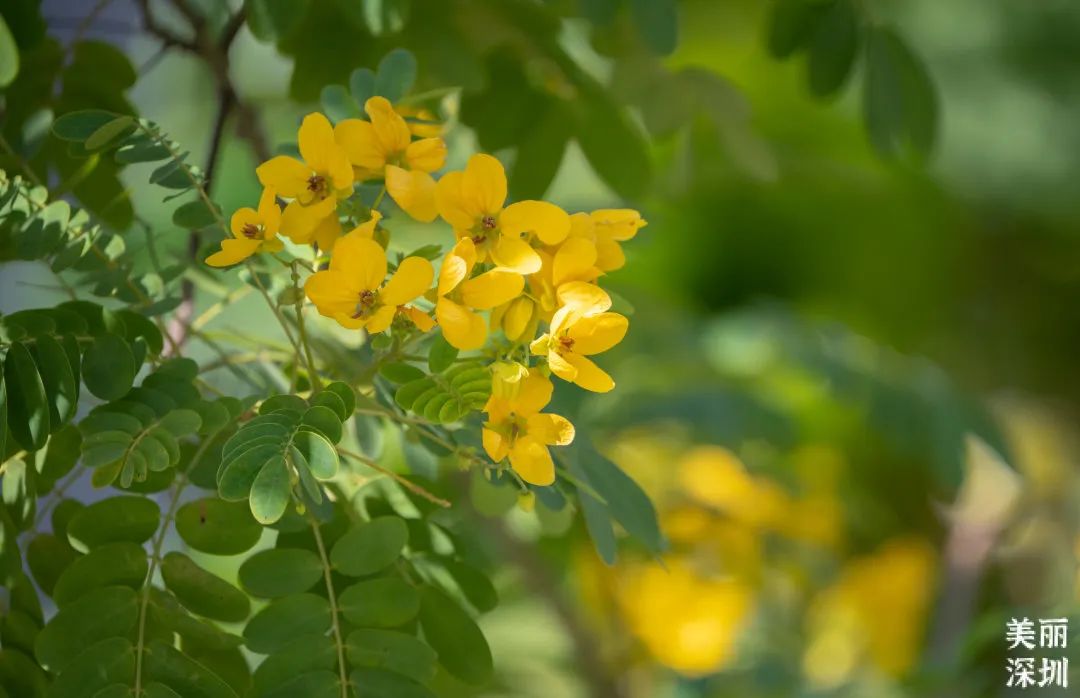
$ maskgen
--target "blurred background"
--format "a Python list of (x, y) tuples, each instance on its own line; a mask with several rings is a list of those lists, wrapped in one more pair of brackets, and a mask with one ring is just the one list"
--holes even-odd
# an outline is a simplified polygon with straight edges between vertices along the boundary
[[(300, 116), (318, 107), (320, 91), (400, 45), (418, 54), (420, 91), (435, 90), (429, 104), (445, 121), (453, 168), (478, 148), (495, 152), (506, 164), (517, 197), (544, 196), (571, 211), (630, 206), (650, 221), (625, 247), (627, 265), (605, 279), (631, 317), (631, 334), (606, 360), (619, 389), (601, 397), (561, 396), (561, 413), (591, 424), (601, 449), (645, 488), (655, 502), (669, 546), (657, 559), (616, 532), (618, 560), (603, 562), (581, 517), (568, 510), (519, 511), (511, 495), (478, 479), (470, 487), (502, 603), (485, 621), (501, 684), (483, 695), (672, 697), (723, 696), (1007, 696), (1005, 623), (1010, 617), (1069, 617), (1079, 629), (1080, 459), (1076, 414), (1080, 388), (1080, 195), (1080, 6), (1066, 0), (1018, 3), (1005, 0), (869, 0), (857, 3), (856, 58), (833, 89), (821, 89), (808, 64), (844, 61), (844, 33), (784, 52), (773, 3), (750, 0), (502, 2), (297, 2), (297, 18), (256, 35), (241, 27), (229, 57), (234, 86), (262, 123), (272, 149), (292, 139)], [(202, 162), (217, 107), (216, 85), (204, 62), (144, 31), (137, 2), (44, 1), (48, 34), (63, 47), (77, 37), (107, 42), (130, 60), (133, 81), (117, 68), (118, 87), (138, 113), (162, 124)], [(931, 142), (910, 134), (914, 147), (881, 147), (881, 111), (866, 105), (874, 31), (891, 26), (924, 68), (936, 100), (921, 107), (936, 125)], [(226, 211), (256, 202), (252, 146), (229, 127), (211, 187)], [(132, 209), (158, 230), (159, 255), (182, 255), (186, 240), (154, 193), (132, 187)], [(61, 298), (33, 286), (32, 268), (4, 267), (1, 311)], [(215, 319), (212, 327), (259, 335), (259, 300), (248, 296)], [(182, 26), (171, 4), (150, 3), (164, 26)], [(213, 22), (225, 21), (227, 5), (192, 2)], [(416, 241), (401, 217), (390, 221), (398, 245)], [(118, 180), (127, 188), (146, 175), (124, 170)], [(906, 93), (884, 104), (910, 110)], [(1076, 657), (1071, 648), (1046, 655)]]

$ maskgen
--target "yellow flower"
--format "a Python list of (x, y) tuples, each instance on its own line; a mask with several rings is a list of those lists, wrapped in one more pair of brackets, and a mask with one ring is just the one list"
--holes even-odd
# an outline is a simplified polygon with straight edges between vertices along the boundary
[(472, 241), (466, 238), (459, 241), (445, 258), (439, 275), (435, 316), (448, 343), (461, 350), (476, 349), (483, 345), (487, 335), (487, 327), (483, 318), (472, 310), (487, 310), (504, 303), (521, 293), (525, 282), (520, 275), (500, 269), (491, 270), (469, 279), (477, 260), (477, 253)]
[(424, 333), (431, 331), (436, 325), (435, 320), (427, 313), (413, 306), (404, 305), (398, 307), (397, 311), (411, 322)]
[(526, 365), (512, 361), (497, 361), (490, 366), (493, 375), (492, 388), (492, 393), (502, 398), (510, 399), (518, 394), (523, 380), (531, 374)]
[(277, 156), (259, 166), (256, 171), (260, 181), (265, 187), (274, 189), (281, 196), (294, 199), (288, 205), (282, 217), (281, 232), (298, 244), (316, 242), (325, 249), (329, 249), (341, 231), (336, 214), (337, 201), (348, 197), (352, 192), (353, 172), (345, 153), (335, 140), (333, 128), (323, 114), (313, 113), (305, 117), (299, 130), (298, 139), (302, 161), (288, 156)]
[(478, 154), (471, 157), (464, 172), (451, 172), (443, 176), (437, 184), (435, 194), (439, 214), (453, 226), (458, 237), (471, 239), (476, 246), (480, 262), (490, 258), (498, 267), (524, 274), (532, 274), (541, 268), (541, 258), (522, 235), (534, 235), (544, 245), (559, 244), (570, 232), (569, 216), (557, 206), (543, 201), (521, 201), (503, 208), (508, 191), (505, 172), (500, 162), (490, 155)]
[(591, 212), (590, 217), (594, 225), (591, 235), (597, 249), (597, 266), (602, 271), (611, 271), (621, 268), (625, 263), (625, 257), (619, 243), (632, 239), (639, 229), (647, 225), (647, 221), (642, 219), (639, 212), (628, 209), (601, 209)]
[(497, 463), (508, 457), (512, 468), (525, 482), (540, 486), (553, 484), (555, 477), (554, 463), (547, 446), (570, 444), (574, 437), (574, 426), (562, 416), (540, 413), (552, 398), (553, 387), (549, 379), (535, 371), (522, 378), (516, 395), (507, 398), (493, 393), (483, 410), (489, 415), (482, 432), (483, 445), (490, 458)]
[(557, 291), (561, 306), (552, 319), (549, 332), (531, 343), (531, 353), (546, 356), (552, 372), (561, 378), (593, 392), (608, 392), (615, 386), (613, 379), (587, 357), (608, 350), (622, 340), (628, 328), (628, 319), (618, 313), (606, 312), (611, 306), (610, 297), (597, 286), (582, 282), (571, 282), (562, 285)]
[[(415, 136), (421, 138), (436, 137), (441, 135), (443, 131), (443, 124), (439, 123), (437, 116), (427, 108), (398, 104), (393, 109), (405, 119), (410, 131)], [(411, 117), (415, 121), (408, 121)]]
[(399, 307), (422, 295), (430, 286), (435, 272), (428, 260), (418, 257), (409, 257), (403, 260), (392, 277), (384, 284), (387, 271), (387, 260), (383, 247), (359, 230), (346, 235), (338, 242), (331, 258), (329, 269), (317, 272), (308, 278), (304, 288), (308, 297), (316, 306), (321, 314), (334, 319), (343, 326), (350, 329), (366, 328), (369, 333), (382, 332), (390, 326)]
[(624, 573), (622, 583), (618, 591), (618, 599), (633, 632), (660, 663), (688, 676), (700, 676), (714, 673), (730, 665), (735, 657), (736, 643), (754, 606), (754, 593), (746, 583), (736, 578), (726, 577), (711, 579), (698, 575), (686, 559), (667, 559), (665, 567), (652, 563), (641, 565)]
[(246, 207), (239, 209), (233, 214), (230, 227), (234, 238), (226, 239), (221, 242), (221, 250), (207, 257), (206, 262), (209, 266), (222, 267), (237, 264), (258, 251), (277, 252), (283, 248), (283, 244), (277, 237), (281, 216), (281, 212), (276, 202), (274, 190), (268, 188), (263, 191), (257, 209)]
[(492, 331), (501, 329), (508, 340), (517, 343), (534, 337), (540, 320), (537, 303), (534, 299), (526, 295), (522, 295), (499, 306), (492, 311), (490, 322)]
[(726, 514), (739, 522), (757, 528), (775, 527), (780, 524), (789, 513), (792, 503), (786, 493), (774, 483), (764, 478), (756, 478), (749, 473), (740, 459), (730, 451), (720, 446), (701, 446), (694, 449), (683, 458), (677, 470), (678, 480), (687, 494), (693, 499)]
[(370, 120), (346, 119), (338, 123), (335, 129), (335, 135), (355, 169), (357, 180), (384, 177), (388, 195), (409, 215), (422, 222), (431, 222), (436, 218), (435, 191), (436, 184), (430, 173), (442, 167), (446, 156), (446, 147), (441, 138), (433, 137), (412, 142), (408, 124), (384, 97), (371, 97), (364, 106)]

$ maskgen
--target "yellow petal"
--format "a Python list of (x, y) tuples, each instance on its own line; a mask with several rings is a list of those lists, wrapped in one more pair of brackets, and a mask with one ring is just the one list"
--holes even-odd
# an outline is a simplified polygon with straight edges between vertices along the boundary
[(411, 306), (404, 306), (397, 309), (406, 317), (422, 332), (426, 333), (432, 330), (436, 325), (435, 321), (430, 315), (415, 307)]
[(322, 113), (314, 112), (304, 117), (298, 133), (298, 144), (301, 156), (311, 169), (320, 172), (327, 171), (334, 152), (339, 149), (334, 137), (334, 130), (328, 119)]
[(471, 209), (482, 215), (497, 216), (501, 210), (507, 194), (507, 182), (503, 165), (495, 158), (486, 154), (476, 154), (471, 157), (466, 167), (461, 184), (461, 191), (464, 197), (471, 205)]
[(375, 130), (370, 122), (355, 118), (343, 120), (336, 125), (334, 131), (336, 140), (347, 156), (352, 165), (362, 169), (374, 172), (381, 172), (386, 163), (386, 154), (376, 136)]
[(601, 209), (592, 212), (591, 216), (597, 227), (597, 235), (610, 236), (612, 240), (621, 241), (629, 240), (634, 237), (639, 229), (647, 225), (647, 221), (641, 218), (640, 212), (628, 209)]
[(443, 167), (445, 163), (447, 152), (446, 143), (440, 138), (426, 138), (409, 144), (406, 149), (405, 160), (410, 169), (431, 173)]
[(438, 295), (444, 295), (450, 292), (455, 288), (467, 277), (475, 263), (476, 255), (475, 246), (469, 238), (461, 239), (445, 258), (440, 271), (438, 287)]
[(503, 234), (491, 252), (492, 259), (498, 267), (507, 271), (511, 271), (521, 274), (531, 274), (540, 270), (542, 266), (542, 260), (535, 250), (522, 240)]
[(553, 260), (552, 278), (553, 284), (557, 287), (569, 281), (592, 281), (596, 276), (595, 264), (597, 256), (596, 246), (590, 241), (584, 238), (573, 237), (566, 240), (560, 247)]
[(550, 352), (551, 334), (545, 334), (533, 340), (530, 344), (530, 350), (532, 354), (539, 356), (545, 356)]
[(262, 239), (240, 239), (230, 238), (221, 241), (221, 250), (207, 257), (205, 261), (209, 266), (220, 267), (230, 266), (240, 262), (254, 254), (262, 243)]
[(555, 472), (554, 465), (548, 448), (539, 442), (527, 437), (519, 437), (509, 451), (509, 457), (512, 468), (527, 483), (539, 486), (551, 485), (555, 479)]
[(445, 298), (440, 298), (436, 304), (435, 315), (438, 322), (448, 343), (460, 350), (468, 350), (477, 349), (483, 346), (487, 333), (486, 324), (481, 316), (456, 303)]
[(573, 442), (575, 434), (575, 429), (572, 423), (563, 417), (552, 414), (536, 414), (527, 417), (527, 430), (528, 436), (548, 445), (567, 445)]
[(305, 283), (304, 290), (309, 300), (315, 304), (321, 315), (333, 318), (341, 314), (350, 315), (354, 313), (359, 299), (359, 289), (349, 274), (334, 270), (324, 270), (317, 272), (309, 277)]
[(628, 318), (616, 313), (606, 312), (597, 315), (587, 316), (580, 319), (569, 328), (568, 336), (574, 340), (573, 353), (584, 355), (592, 355), (606, 351), (623, 340), (628, 328)]
[(386, 275), (387, 265), (385, 252), (379, 244), (371, 239), (350, 234), (340, 239), (336, 245), (330, 261), (330, 269), (344, 273), (353, 279), (352, 287), (361, 290), (376, 290), (381, 286)]
[(563, 358), (574, 367), (576, 374), (573, 380), (575, 384), (587, 390), (600, 393), (608, 392), (614, 388), (615, 384), (612, 378), (591, 360), (575, 353), (568, 353)]
[(257, 212), (264, 226), (264, 237), (271, 238), (276, 235), (280, 227), (281, 210), (278, 205), (276, 199), (276, 194), (273, 189), (265, 188), (261, 196), (258, 206)]
[(371, 212), (372, 217), (367, 221), (361, 224), (349, 231), (349, 235), (354, 235), (358, 237), (373, 238), (378, 222), (382, 219), (382, 214), (377, 210)]
[(530, 298), (523, 296), (513, 300), (506, 309), (501, 323), (507, 339), (513, 342), (518, 342), (525, 338), (526, 332), (534, 315), (535, 302)]
[(297, 200), (290, 202), (281, 216), (280, 232), (294, 242), (298, 244), (310, 244), (314, 237), (315, 229), (328, 217), (336, 217), (336, 209), (337, 201), (332, 196), (320, 202), (305, 206)]
[(489, 309), (507, 302), (520, 294), (524, 287), (524, 279), (519, 274), (500, 270), (491, 270), (466, 281), (461, 286), (461, 300), (468, 307), (483, 310)]
[(387, 192), (399, 207), (416, 220), (427, 223), (433, 221), (438, 215), (435, 197), (436, 182), (427, 172), (415, 170), (409, 171), (393, 165), (387, 165), (385, 171), (385, 181)]
[(395, 112), (390, 102), (383, 97), (376, 96), (368, 99), (365, 105), (365, 111), (369, 116), (376, 135), (382, 147), (383, 152), (389, 154), (396, 154), (404, 152), (410, 143), (411, 134), (405, 121), (400, 115)]
[(451, 172), (444, 175), (438, 180), (435, 191), (436, 205), (440, 216), (457, 230), (467, 231), (476, 225), (482, 214), (465, 196), (463, 190), (464, 172)]
[(377, 309), (373, 315), (369, 318), (365, 329), (372, 334), (376, 334), (385, 331), (391, 324), (396, 313), (396, 306), (390, 305), (383, 305)]
[(602, 271), (607, 272), (614, 271), (623, 267), (626, 262), (625, 255), (619, 243), (613, 240), (606, 239), (604, 240), (598, 240), (596, 244), (597, 252), (596, 266)]
[(284, 244), (277, 236), (265, 240), (262, 245), (261, 251), (269, 253), (274, 253), (279, 252), (284, 249)]
[(337, 198), (342, 199), (347, 198), (352, 192), (352, 187), (354, 180), (353, 169), (345, 152), (340, 148), (336, 147), (330, 154), (326, 172), (329, 177)]
[(534, 233), (544, 243), (550, 245), (556, 244), (566, 239), (570, 232), (571, 222), (567, 213), (553, 204), (541, 201), (522, 201), (510, 205), (501, 213), (499, 221), (503, 234), (517, 236), (523, 233)]
[(418, 297), (430, 288), (434, 275), (433, 267), (429, 261), (420, 257), (408, 257), (402, 261), (397, 270), (386, 284), (380, 294), (381, 301), (392, 306), (401, 305)]
[(571, 225), (570, 230), (569, 237), (582, 237), (589, 240), (595, 240), (595, 224), (591, 216), (586, 213), (581, 212), (570, 215), (570, 221)]
[(234, 237), (238, 239), (249, 239), (244, 233), (244, 228), (249, 225), (258, 227), (263, 222), (257, 211), (249, 207), (243, 207), (235, 211), (232, 216), (230, 223), (230, 229)]
[(576, 366), (572, 364), (562, 355), (554, 351), (547, 352), (548, 364), (553, 374), (566, 381), (573, 383), (577, 377), (577, 370)]
[(299, 197), (301, 193), (307, 191), (307, 182), (312, 173), (311, 168), (294, 158), (286, 156), (277, 156), (258, 166), (256, 172), (259, 182), (266, 188), (271, 188), (285, 197), (292, 198)]
[(484, 428), (482, 431), (482, 442), (485, 450), (493, 462), (498, 463), (506, 457), (508, 452), (508, 446), (502, 436), (497, 432), (491, 429)]
[(327, 252), (332, 251), (335, 246), (336, 242), (342, 235), (342, 229), (340, 221), (336, 215), (324, 217), (316, 226), (312, 233), (312, 241), (319, 249)]
[(513, 410), (520, 415), (527, 415), (539, 413), (551, 400), (554, 388), (550, 380), (538, 371), (530, 371), (529, 375), (520, 380), (521, 386), (518, 393), (512, 401)]
[(598, 286), (586, 282), (574, 281), (558, 286), (557, 296), (561, 306), (572, 307), (584, 314), (593, 314), (606, 311), (611, 307), (611, 300), (609, 295)]

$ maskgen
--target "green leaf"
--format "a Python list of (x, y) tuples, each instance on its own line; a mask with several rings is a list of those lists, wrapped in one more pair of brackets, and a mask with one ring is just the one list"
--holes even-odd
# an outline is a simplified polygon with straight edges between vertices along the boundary
[(438, 563), (447, 571), (470, 604), (481, 613), (493, 610), (498, 605), (498, 596), (493, 584), (487, 576), (479, 570), (461, 561), (452, 559), (439, 559)]
[(481, 685), (489, 681), (493, 673), (493, 661), (489, 645), (478, 627), (469, 615), (443, 592), (433, 587), (424, 587), (421, 591), (421, 602), (420, 621), (424, 636), (437, 653), (439, 661), (454, 677), (473, 685)]
[(806, 46), (816, 25), (816, 20), (820, 16), (822, 3), (805, 0), (774, 0), (769, 19), (767, 44), (769, 52), (776, 58), (787, 58)]
[(63, 114), (52, 123), (52, 133), (62, 140), (80, 142), (84, 142), (102, 127), (116, 119), (119, 115), (114, 113), (100, 110), (81, 110)]
[(176, 694), (185, 698), (237, 698), (237, 694), (220, 678), (201, 664), (188, 657), (170, 645), (160, 641), (154, 641), (149, 644), (144, 658), (146, 677), (160, 682), (171, 688)]
[(18, 530), (24, 530), (30, 528), (34, 522), (37, 498), (36, 473), (32, 465), (28, 465), (25, 458), (13, 458), (6, 463), (6, 470), (3, 477), (0, 481), (0, 499)]
[(36, 537), (30, 541), (26, 551), (26, 558), (27, 564), (35, 580), (42, 591), (52, 597), (56, 583), (61, 574), (81, 555), (65, 541), (54, 535), (45, 534)]
[(350, 92), (353, 98), (358, 105), (363, 108), (369, 98), (375, 95), (375, 75), (373, 71), (368, 68), (358, 68), (351, 73), (349, 81), (349, 86)]
[(320, 406), (315, 406), (308, 409), (304, 414), (301, 420), (301, 424), (310, 427), (324, 436), (333, 444), (339, 442), (342, 436), (342, 424), (334, 410), (328, 407)]
[(395, 631), (363, 628), (355, 630), (349, 634), (346, 640), (346, 648), (350, 663), (355, 666), (390, 670), (423, 682), (431, 680), (436, 672), (436, 652), (412, 635)]
[(344, 421), (352, 414), (346, 408), (344, 400), (335, 393), (328, 390), (323, 390), (310, 399), (311, 406), (320, 406), (330, 409), (336, 416), (339, 423)]
[(291, 492), (291, 482), (290, 471), (283, 456), (277, 455), (267, 461), (253, 481), (249, 497), (249, 507), (256, 520), (264, 525), (272, 523), (280, 519), (287, 509)]
[(310, 0), (246, 0), (244, 4), (248, 25), (255, 37), (264, 42), (275, 42), (287, 37), (297, 28), (307, 11)]
[(399, 32), (406, 24), (410, 12), (411, 0), (372, 0), (363, 3), (364, 19), (366, 25), (374, 36), (381, 37)]
[(10, 345), (4, 365), (4, 380), (7, 391), (8, 424), (12, 436), (21, 447), (29, 451), (35, 451), (44, 447), (50, 431), (50, 410), (44, 386), (30, 352), (22, 342), (15, 342)]
[(630, 199), (638, 198), (646, 192), (652, 176), (652, 167), (647, 142), (640, 129), (630, 118), (626, 111), (614, 102), (605, 92), (598, 88), (582, 90), (580, 100), (576, 103), (582, 111), (577, 130), (577, 139), (589, 163), (603, 181), (622, 197)]
[(234, 456), (227, 462), (223, 461), (223, 471), (218, 483), (219, 496), (226, 501), (241, 501), (247, 499), (255, 480), (265, 465), (275, 459), (281, 459), (282, 448), (280, 444), (271, 444), (261, 443)]
[(113, 637), (96, 643), (88, 647), (69, 663), (49, 687), (48, 698), (93, 697), (99, 691), (112, 684), (130, 682), (135, 672), (135, 652), (131, 641), (125, 638)]
[(36, 657), (47, 670), (54, 673), (60, 672), (87, 647), (99, 641), (112, 637), (125, 636), (134, 626), (138, 617), (138, 598), (136, 592), (127, 587), (112, 586), (96, 589), (60, 610), (38, 634), (34, 649)]
[(78, 400), (78, 384), (67, 353), (58, 341), (49, 335), (41, 335), (35, 341), (32, 354), (35, 361), (40, 370), (40, 374), (49, 404), (51, 429), (55, 431), (74, 417)]
[(419, 368), (406, 363), (398, 362), (391, 362), (382, 365), (379, 369), (379, 375), (394, 383), (402, 384), (421, 379), (425, 376), (424, 372)]
[(91, 549), (110, 543), (121, 542), (143, 543), (150, 539), (156, 531), (160, 522), (160, 510), (156, 502), (143, 496), (116, 496), (88, 505), (75, 514), (68, 523), (67, 532), (69, 537), (86, 548)]
[(350, 118), (362, 118), (361, 107), (355, 102), (346, 88), (341, 85), (325, 85), (320, 94), (320, 102), (327, 117), (334, 123)]
[(354, 670), (350, 675), (350, 681), (356, 688), (358, 698), (436, 698), (436, 694), (429, 689), (399, 674), (384, 670), (361, 667)]
[(271, 603), (250, 619), (243, 633), (248, 649), (263, 654), (271, 654), (284, 648), (299, 636), (325, 633), (331, 627), (331, 613), (327, 599), (307, 593), (287, 596)]
[(339, 609), (347, 620), (359, 627), (390, 628), (402, 625), (415, 617), (419, 611), (420, 603), (419, 594), (414, 587), (397, 577), (385, 577), (356, 583), (344, 590), (338, 597)]
[(266, 657), (254, 672), (254, 685), (259, 695), (276, 687), (284, 687), (290, 679), (313, 671), (334, 669), (337, 662), (336, 645), (333, 639), (326, 635), (312, 635), (295, 639), (279, 651)]
[(324, 404), (317, 399), (327, 394), (332, 394), (340, 399), (345, 412), (339, 413), (342, 422), (348, 419), (355, 412), (356, 406), (356, 396), (354, 390), (346, 383), (339, 381), (334, 381), (326, 386), (324, 390), (320, 393), (312, 400), (312, 404)]
[(359, 525), (342, 536), (333, 546), (330, 556), (331, 565), (337, 570), (349, 576), (358, 577), (374, 574), (394, 563), (408, 541), (408, 529), (403, 520), (394, 516), (383, 516)]
[(153, 622), (179, 634), (184, 641), (196, 644), (209, 650), (223, 650), (239, 647), (243, 641), (241, 637), (223, 631), (210, 622), (194, 618), (169, 591), (150, 586), (150, 594), (148, 610), (148, 622)]
[(645, 545), (648, 550), (655, 555), (666, 549), (667, 543), (659, 527), (655, 509), (651, 501), (637, 483), (613, 463), (583, 441), (577, 448), (582, 469), (586, 474), (587, 480), (606, 503), (612, 517), (622, 525), (629, 534)]
[[(614, 564), (617, 558), (617, 552), (616, 541), (610, 515), (605, 505), (586, 491), (579, 489), (577, 493), (586, 525), (595, 549), (603, 561), (609, 566)], [(571, 471), (576, 477), (587, 481), (587, 477), (576, 464), (571, 464)]]
[(172, 217), (173, 223), (182, 228), (193, 230), (204, 228), (216, 224), (220, 213), (210, 209), (201, 197), (183, 204), (174, 211)]
[(303, 696), (307, 698), (340, 698), (342, 691), (340, 680), (336, 674), (327, 670), (319, 670), (300, 675), (260, 694), (261, 698), (292, 698), (296, 696)]
[(933, 148), (936, 138), (938, 115), (937, 95), (929, 76), (921, 62), (893, 30), (878, 26), (868, 31), (866, 57), (867, 61), (866, 80), (863, 96), (864, 115), (872, 144), (882, 155), (895, 156), (907, 145), (918, 157), (925, 157)]
[(375, 94), (383, 96), (392, 103), (396, 103), (409, 92), (415, 82), (417, 73), (417, 62), (412, 53), (405, 49), (397, 48), (386, 54), (379, 63), (375, 75)]
[(856, 10), (851, 0), (836, 0), (816, 24), (809, 50), (808, 71), (811, 90), (816, 96), (825, 97), (835, 92), (843, 86), (852, 70), (858, 49), (860, 27)]
[(676, 0), (631, 0), (630, 5), (638, 31), (652, 50), (659, 55), (668, 55), (673, 52), (677, 44), (678, 32), (678, 9)]
[(224, 501), (213, 496), (185, 503), (176, 513), (176, 530), (187, 545), (198, 551), (218, 555), (237, 555), (249, 550), (259, 542), (263, 528), (252, 519), (248, 507), (241, 503)]
[(96, 130), (88, 137), (84, 144), (86, 149), (91, 151), (100, 149), (109, 145), (116, 139), (130, 130), (135, 122), (130, 116), (119, 116)]
[(556, 175), (563, 160), (566, 148), (573, 135), (573, 116), (562, 102), (552, 99), (548, 104), (531, 130), (528, 138), (521, 141), (509, 175), (510, 195), (515, 200), (538, 199), (543, 197)]
[(307, 591), (323, 577), (323, 568), (320, 558), (313, 552), (305, 549), (293, 548), (279, 548), (258, 552), (249, 558), (240, 566), (238, 575), (241, 586), (252, 596), (264, 598), (275, 598)]
[(178, 552), (170, 552), (163, 559), (161, 565), (162, 578), (166, 586), (183, 606), (194, 613), (216, 620), (228, 622), (238, 622), (244, 620), (250, 612), (250, 604), (247, 596), (239, 590), (221, 578), (205, 570), (187, 556)]
[(128, 542), (120, 542), (102, 546), (75, 560), (60, 576), (55, 585), (53, 599), (60, 608), (74, 601), (87, 592), (100, 587), (116, 585), (125, 586), (137, 589), (143, 585), (147, 574), (148, 565), (146, 553), (141, 546)]
[(333, 478), (337, 473), (339, 466), (339, 459), (336, 449), (328, 440), (319, 434), (305, 430), (300, 430), (294, 435), (293, 442), (302, 454), (312, 474), (316, 478), (320, 480), (328, 480)]
[(440, 373), (449, 368), (457, 357), (459, 352), (458, 349), (449, 344), (443, 336), (442, 332), (438, 332), (433, 339), (428, 351), (428, 364), (429, 368), (432, 373)]
[(0, 15), (0, 88), (6, 87), (14, 81), (19, 72), (19, 51), (14, 38), (4, 18)]
[(82, 373), (84, 383), (89, 391), (95, 396), (108, 401), (116, 400), (122, 397), (131, 389), (137, 370), (135, 358), (124, 340), (113, 334), (103, 334), (96, 337), (83, 356)]

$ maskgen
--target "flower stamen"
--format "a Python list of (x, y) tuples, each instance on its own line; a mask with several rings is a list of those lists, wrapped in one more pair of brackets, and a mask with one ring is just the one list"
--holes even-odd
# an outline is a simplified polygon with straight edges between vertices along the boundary
[(241, 231), (245, 238), (250, 239), (255, 239), (260, 235), (261, 227), (251, 223), (244, 225)]

